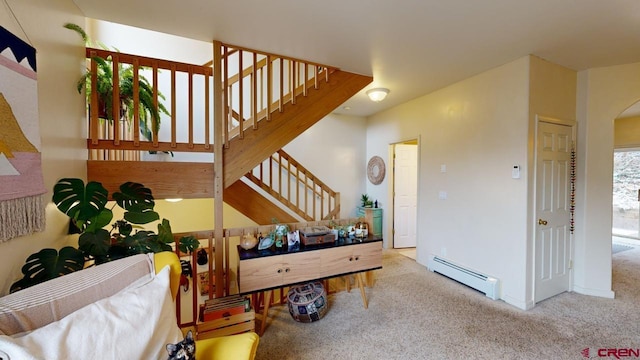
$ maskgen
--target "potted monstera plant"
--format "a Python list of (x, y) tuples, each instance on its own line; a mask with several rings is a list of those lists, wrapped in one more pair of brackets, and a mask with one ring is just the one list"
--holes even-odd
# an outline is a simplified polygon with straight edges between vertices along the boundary
[[(157, 226), (158, 233), (143, 229), (139, 226), (160, 220), (159, 214), (154, 211), (155, 202), (151, 190), (138, 183), (128, 182), (121, 185), (118, 192), (111, 194), (114, 202), (110, 204), (108, 191), (99, 182), (90, 182), (86, 184), (80, 179), (72, 178), (63, 178), (57, 182), (54, 188), (52, 200), (60, 211), (70, 217), (70, 233), (79, 233), (78, 248), (67, 246), (58, 251), (50, 248), (42, 250), (29, 256), (22, 270), (24, 277), (12, 284), (10, 291), (14, 292), (47, 280), (82, 269), (88, 261), (98, 264), (136, 254), (154, 252), (171, 251), (174, 240), (169, 221), (163, 218)], [(199, 247), (199, 241), (193, 237), (183, 237), (179, 243), (179, 249), (185, 253), (190, 253)], [(123, 218), (113, 221), (114, 215), (112, 210), (117, 206), (123, 209)]]
[[(98, 97), (98, 118), (108, 121), (120, 120), (131, 122), (134, 118), (134, 69), (132, 65), (118, 64), (119, 96), (121, 113), (114, 116), (113, 111), (113, 62), (109, 59), (104, 59), (100, 57), (93, 58), (97, 65), (96, 76), (97, 80), (96, 89)], [(161, 114), (170, 115), (163, 103), (154, 104), (154, 88), (145, 76), (138, 75), (138, 89), (139, 105), (138, 109), (140, 130), (141, 135), (149, 141), (153, 141), (153, 134), (159, 130)], [(80, 94), (85, 89), (86, 100), (90, 103), (92, 90), (91, 81), (92, 74), (89, 68), (77, 82), (77, 89)], [(82, 27), (76, 24), (66, 23), (64, 27), (78, 33), (86, 46), (93, 47), (97, 45), (102, 48), (107, 49), (104, 44), (93, 44)], [(157, 96), (161, 100), (165, 100), (165, 96), (159, 91)]]

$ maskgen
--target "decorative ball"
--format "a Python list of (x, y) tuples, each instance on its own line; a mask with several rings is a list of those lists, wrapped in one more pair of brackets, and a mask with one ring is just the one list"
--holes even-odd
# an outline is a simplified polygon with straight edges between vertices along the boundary
[(308, 323), (319, 320), (326, 314), (328, 306), (325, 289), (321, 282), (317, 281), (291, 287), (287, 296), (289, 311), (294, 320), (301, 322)]

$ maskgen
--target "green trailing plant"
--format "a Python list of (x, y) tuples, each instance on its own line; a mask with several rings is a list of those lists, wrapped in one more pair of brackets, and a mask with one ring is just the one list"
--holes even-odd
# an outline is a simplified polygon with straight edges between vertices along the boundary
[[(13, 292), (84, 268), (87, 261), (92, 261), (97, 265), (120, 258), (137, 254), (153, 252), (171, 251), (174, 240), (169, 221), (165, 219), (160, 220), (160, 216), (154, 209), (155, 203), (151, 190), (138, 183), (126, 182), (119, 187), (119, 192), (112, 193), (113, 205), (108, 201), (109, 197), (108, 191), (99, 182), (90, 182), (86, 184), (80, 179), (72, 178), (62, 178), (54, 187), (52, 200), (58, 209), (70, 218), (70, 229), (79, 234), (78, 248), (66, 247), (58, 251), (54, 249), (44, 249), (28, 257), (22, 269), (23, 277), (12, 285), (10, 291)], [(179, 240), (179, 249), (185, 253), (191, 253), (199, 247), (199, 241), (190, 235)], [(117, 205), (123, 210), (123, 218), (112, 222), (114, 217), (113, 210)], [(156, 232), (146, 230), (140, 226), (159, 220)]]
[[(121, 113), (115, 117), (113, 113), (113, 60), (99, 57), (92, 57), (97, 65), (96, 75), (97, 79), (96, 90), (98, 94), (98, 113), (100, 118), (111, 122), (120, 119), (130, 122), (134, 120), (134, 69), (132, 65), (118, 64), (119, 96)], [(159, 101), (157, 107), (154, 103), (154, 87), (143, 75), (138, 75), (138, 89), (139, 105), (138, 110), (140, 131), (142, 136), (149, 141), (153, 141), (153, 134), (158, 132), (160, 127), (161, 115), (169, 113), (165, 106)], [(92, 87), (91, 83), (92, 73), (88, 68), (77, 83), (77, 89), (80, 94), (84, 89), (88, 105), (90, 104)], [(108, 50), (106, 46), (100, 43), (94, 44), (89, 38), (83, 28), (76, 24), (66, 23), (64, 27), (75, 32), (80, 35), (86, 47), (98, 47)], [(165, 96), (159, 92), (157, 97), (161, 100), (165, 100)]]

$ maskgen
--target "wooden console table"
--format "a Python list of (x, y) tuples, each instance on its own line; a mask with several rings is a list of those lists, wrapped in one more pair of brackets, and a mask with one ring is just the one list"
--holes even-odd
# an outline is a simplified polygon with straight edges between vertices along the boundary
[(368, 307), (364, 286), (365, 281), (362, 275), (363, 272), (382, 268), (382, 237), (371, 235), (365, 239), (353, 238), (342, 238), (332, 243), (306, 246), (301, 245), (285, 250), (257, 250), (257, 248), (246, 250), (238, 247), (238, 276), (239, 292), (243, 294), (264, 291), (264, 306), (262, 314), (262, 322), (259, 333), (263, 334), (265, 326), (273, 289), (290, 286), (298, 283), (354, 274), (364, 303), (364, 308)]

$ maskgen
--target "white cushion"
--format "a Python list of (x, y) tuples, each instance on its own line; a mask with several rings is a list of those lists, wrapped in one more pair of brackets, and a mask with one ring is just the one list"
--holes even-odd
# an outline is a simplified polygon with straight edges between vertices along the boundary
[(103, 298), (111, 296), (128, 287), (134, 287), (152, 280), (155, 272), (152, 260), (152, 254), (139, 254), (71, 273), (19, 291), (0, 298), (0, 334), (15, 335), (25, 332), (31, 331), (61, 319), (79, 309)]
[(57, 359), (112, 359), (116, 360), (145, 359), (163, 359), (167, 357), (166, 344), (178, 342), (182, 339), (182, 335), (176, 323), (175, 307), (170, 292), (168, 265), (148, 283), (124, 290), (119, 293), (91, 304), (57, 321), (22, 336), (12, 337), (0, 334), (0, 357), (4, 360)]

